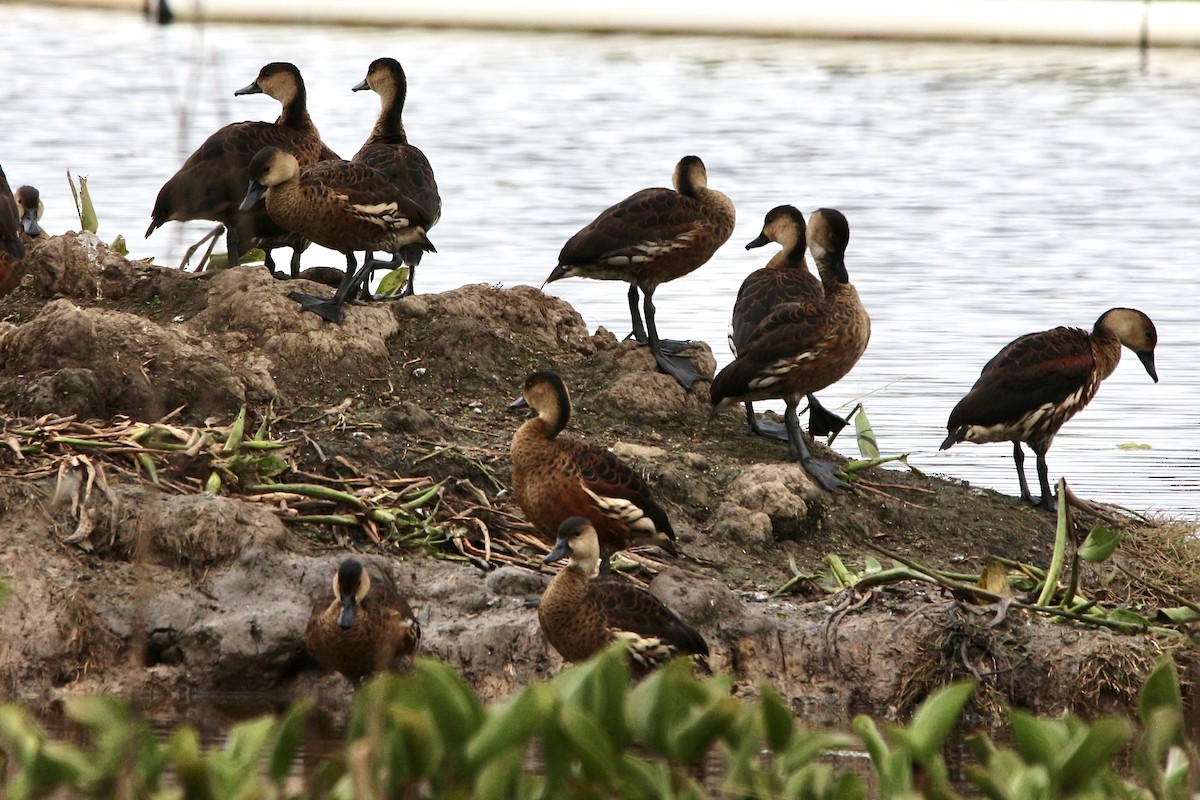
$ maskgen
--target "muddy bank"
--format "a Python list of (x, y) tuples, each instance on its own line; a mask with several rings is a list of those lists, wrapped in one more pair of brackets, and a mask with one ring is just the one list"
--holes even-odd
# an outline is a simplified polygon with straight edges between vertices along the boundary
[[(647, 474), (679, 533), (683, 557), (635, 552), (631, 571), (707, 636), (715, 669), (732, 671), (746, 690), (769, 679), (805, 717), (835, 722), (860, 709), (902, 714), (934, 687), (956, 677), (983, 680), (982, 710), (1010, 701), (1041, 712), (1124, 710), (1157, 655), (1172, 651), (1188, 687), (1196, 676), (1192, 650), (1183, 636), (1128, 635), (1058, 623), (1014, 609), (972, 605), (926, 584), (902, 583), (860, 593), (827, 594), (817, 585), (828, 552), (858, 571), (879, 547), (939, 568), (978, 574), (990, 554), (1045, 567), (1053, 541), (1054, 518), (996, 493), (905, 471), (870, 470), (855, 493), (826, 494), (783, 458), (784, 445), (745, 437), (737, 412), (709, 422), (706, 381), (687, 392), (655, 369), (649, 353), (603, 329), (591, 333), (571, 306), (529, 287), (467, 286), (447, 293), (350, 307), (342, 327), (299, 312), (286, 294), (297, 287), (252, 267), (195, 275), (122, 259), (92, 235), (55, 236), (31, 252), (31, 272), (17, 291), (0, 301), (0, 402), (6, 446), (0, 447), (0, 574), (10, 576), (13, 595), (0, 610), (0, 687), (13, 694), (154, 688), (177, 697), (200, 690), (350, 691), (341, 678), (316, 673), (303, 653), (302, 633), (313, 603), (327, 593), (334, 566), (356, 551), (409, 595), (423, 625), (422, 649), (457, 667), (489, 697), (559, 669), (527, 604), (551, 577), (537, 563), (544, 550), (508, 496), (508, 440), (521, 418), (507, 408), (529, 371), (554, 367), (571, 387), (577, 411), (568, 432), (610, 447)], [(265, 417), (285, 468), (274, 480), (352, 486), (363, 492), (413, 477), (445, 482), (405, 529), (297, 523), (303, 502), (247, 494), (247, 474), (226, 469), (220, 497), (201, 491), (226, 454), (205, 445), (157, 455), (155, 485), (143, 462), (61, 440), (103, 436), (118, 417), (165, 424), (199, 440), (229, 424), (245, 405), (251, 430)], [(1132, 533), (1115, 558), (1134, 573), (1196, 599), (1199, 579), (1146, 528)], [(1085, 586), (1113, 604), (1147, 604), (1146, 586), (1105, 566), (1085, 572)], [(769, 596), (794, 577), (789, 561), (810, 576), (793, 582), (798, 593)], [(702, 345), (698, 366), (712, 374), (712, 356)]]

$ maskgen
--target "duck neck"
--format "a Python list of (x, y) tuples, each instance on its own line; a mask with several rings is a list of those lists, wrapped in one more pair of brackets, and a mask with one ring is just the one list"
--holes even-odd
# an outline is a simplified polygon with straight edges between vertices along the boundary
[(802, 271), (806, 273), (810, 273), (805, 254), (805, 247), (790, 246), (781, 250), (771, 258), (766, 266), (774, 269)]
[(1098, 325), (1093, 331), (1090, 337), (1091, 348), (1095, 364), (1095, 370), (1101, 380), (1105, 379), (1113, 373), (1120, 361), (1122, 345), (1120, 341), (1114, 333), (1106, 328)]
[(849, 284), (849, 279), (843, 258), (834, 256), (832, 254), (819, 258), (815, 258), (816, 264), (824, 291), (828, 295), (838, 291)]
[(538, 612), (552, 620), (558, 619), (564, 623), (568, 623), (584, 600), (588, 587), (588, 576), (573, 563), (557, 573), (547, 589)]
[(373, 142), (384, 142), (392, 144), (407, 144), (408, 142), (402, 119), (403, 108), (405, 103), (406, 93), (403, 86), (396, 86), (394, 90), (390, 96), (381, 96), (381, 112), (373, 129), (368, 141)]
[(298, 84), (291, 97), (283, 101), (281, 113), (275, 124), (296, 129), (304, 129), (312, 126), (313, 124), (307, 110), (307, 104), (306, 89), (303, 84)]

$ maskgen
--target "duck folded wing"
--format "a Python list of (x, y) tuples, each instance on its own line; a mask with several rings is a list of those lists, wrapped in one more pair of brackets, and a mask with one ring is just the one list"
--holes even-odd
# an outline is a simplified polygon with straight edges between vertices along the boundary
[[(665, 188), (644, 189), (604, 211), (597, 219), (566, 242), (559, 255), (560, 265), (586, 264), (624, 257), (634, 261), (638, 259), (645, 260), (664, 251), (682, 246), (704, 226), (696, 217), (696, 201)], [(654, 235), (647, 239), (646, 232)]]
[(571, 441), (578, 447), (575, 459), (583, 487), (605, 514), (621, 521), (633, 528), (640, 528), (637, 522), (643, 518), (653, 523), (654, 529), (675, 538), (667, 515), (655, 502), (649, 487), (639, 474), (608, 451)]
[(702, 636), (682, 620), (653, 594), (627, 583), (624, 579), (613, 576), (602, 576), (592, 580), (589, 589), (589, 600), (600, 607), (610, 629), (634, 633), (641, 637), (662, 639), (672, 650), (687, 654), (708, 655), (709, 649)]

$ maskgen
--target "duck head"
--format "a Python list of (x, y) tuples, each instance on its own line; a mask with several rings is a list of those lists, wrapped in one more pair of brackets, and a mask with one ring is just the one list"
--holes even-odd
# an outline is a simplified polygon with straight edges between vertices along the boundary
[(262, 67), (258, 76), (252, 83), (235, 91), (234, 96), (263, 93), (286, 104), (303, 91), (303, 80), (297, 67), (290, 62), (272, 62)]
[(1135, 309), (1127, 308), (1113, 308), (1103, 314), (1096, 323), (1093, 333), (1105, 330), (1111, 333), (1126, 347), (1133, 351), (1153, 381), (1159, 382), (1154, 361), (1154, 352), (1157, 342), (1156, 328), (1147, 315)]
[(22, 226), (26, 234), (32, 237), (40, 236), (43, 232), (38, 222), (44, 212), (44, 207), (40, 197), (40, 191), (34, 187), (26, 185), (19, 188), (14, 194), (17, 204)]
[(522, 396), (510, 404), (510, 408), (532, 408), (537, 414), (552, 430), (555, 436), (565, 428), (571, 416), (571, 402), (569, 393), (563, 381), (556, 373), (548, 371), (539, 371), (529, 376), (524, 384)]
[(580, 516), (574, 516), (563, 521), (559, 526), (555, 548), (543, 559), (543, 563), (549, 564), (566, 558), (570, 559), (569, 566), (581, 570), (584, 574), (589, 576), (595, 573), (601, 557), (598, 535), (594, 526), (588, 518)]
[(802, 212), (790, 205), (781, 205), (770, 210), (765, 216), (762, 231), (758, 237), (744, 246), (748, 250), (764, 246), (771, 242), (779, 243), (788, 251), (799, 245), (803, 245), (805, 241), (806, 225)]
[(252, 159), (248, 169), (250, 178), (247, 193), (239, 208), (243, 212), (248, 210), (263, 197), (270, 188), (299, 177), (299, 164), (294, 156), (276, 147), (263, 147)]
[(353, 626), (358, 608), (370, 589), (370, 576), (357, 559), (346, 559), (341, 563), (333, 581), (333, 588), (335, 597), (340, 606), (338, 624), (341, 629), (347, 630)]

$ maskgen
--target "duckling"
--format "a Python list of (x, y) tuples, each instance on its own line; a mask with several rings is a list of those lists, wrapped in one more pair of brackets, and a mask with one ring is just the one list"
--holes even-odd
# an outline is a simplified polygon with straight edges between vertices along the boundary
[(21, 221), (22, 233), (22, 239), (27, 244), (48, 239), (50, 235), (38, 224), (44, 212), (44, 206), (40, 198), (40, 191), (34, 187), (26, 185), (19, 188), (14, 194)]
[(310, 655), (325, 669), (338, 671), (356, 685), (378, 671), (396, 668), (398, 662), (416, 651), (421, 633), (419, 624), (408, 602), (383, 583), (373, 585), (369, 573), (357, 559), (344, 559), (333, 577), (333, 599), (314, 607), (305, 631), (305, 644)]
[[(1122, 344), (1134, 352), (1153, 381), (1159, 381), (1153, 358), (1158, 336), (1154, 325), (1147, 315), (1138, 310), (1118, 307), (1101, 314), (1090, 333), (1080, 328), (1062, 327), (1021, 336), (1004, 347), (986, 364), (972, 389), (956, 404), (947, 422), (948, 435), (939, 449), (945, 450), (962, 441), (981, 443), (1011, 440), (1022, 500), (1052, 511), (1056, 509), (1048, 478), (1047, 451), (1060, 428), (1092, 400), (1101, 382), (1112, 374), (1120, 360)], [(1022, 441), (1036, 454), (1041, 499), (1033, 499), (1024, 474)]]
[[(422, 151), (408, 142), (402, 118), (407, 89), (406, 75), (400, 63), (393, 58), (378, 58), (369, 65), (366, 78), (351, 89), (356, 92), (371, 89), (381, 97), (381, 111), (373, 130), (352, 160), (371, 165), (389, 177), (403, 194), (414, 202), (424, 212), (421, 224), (428, 232), (440, 219), (441, 201), (432, 167)], [(393, 255), (392, 268), (398, 267), (401, 261), (409, 267), (409, 278), (402, 296), (414, 294), (415, 267), (420, 263), (424, 251), (418, 245), (408, 245)], [(369, 296), (370, 272), (362, 287), (365, 300)], [(372, 254), (367, 252), (366, 263), (372, 263)]]
[(249, 209), (265, 194), (267, 211), (278, 224), (304, 238), (343, 253), (347, 260), (347, 271), (333, 298), (326, 299), (297, 292), (289, 294), (302, 308), (338, 324), (343, 320), (343, 304), (361, 285), (369, 274), (370, 262), (357, 270), (354, 250), (381, 250), (392, 253), (412, 244), (428, 251), (435, 251), (420, 222), (423, 218), (421, 210), (395, 187), (385, 174), (365, 163), (339, 160), (329, 160), (301, 168), (294, 155), (275, 147), (265, 147), (250, 161), (248, 190), (240, 208)]
[[(744, 246), (748, 250), (776, 242), (784, 247), (768, 261), (766, 266), (749, 274), (741, 285), (730, 321), (729, 346), (734, 358), (760, 331), (760, 325), (778, 305), (791, 302), (819, 302), (825, 297), (820, 280), (809, 271), (805, 258), (806, 242), (806, 225), (802, 212), (790, 205), (780, 205), (766, 213), (761, 234)], [(841, 430), (848, 423), (822, 406), (813, 393), (808, 393), (809, 433), (813, 436), (824, 436)], [(746, 401), (745, 406), (748, 424), (752, 434), (788, 441), (786, 428), (768, 420), (761, 420), (754, 414), (752, 402)]]
[[(606, 280), (621, 280), (631, 283), (628, 296), (635, 340), (650, 347), (659, 367), (687, 389), (700, 377), (690, 359), (677, 354), (692, 347), (690, 342), (658, 339), (652, 295), (659, 285), (687, 274), (706, 263), (731, 234), (735, 224), (735, 207), (726, 195), (708, 187), (706, 168), (700, 158), (690, 154), (679, 161), (673, 175), (674, 190), (663, 188), (643, 189), (602, 212), (594, 221), (570, 238), (560, 252), (558, 264), (544, 283), (577, 276)], [(644, 294), (645, 326), (638, 308), (638, 289)]]
[(611, 554), (631, 544), (653, 544), (676, 556), (675, 533), (665, 512), (654, 500), (646, 483), (636, 472), (609, 451), (561, 434), (569, 421), (572, 409), (569, 393), (561, 378), (553, 372), (536, 372), (524, 384), (523, 397), (511, 404), (515, 407), (530, 406), (538, 415), (522, 424), (514, 434), (511, 444), (513, 494), (526, 517), (547, 539), (553, 539), (562, 520), (571, 516), (587, 516), (596, 527), (601, 540), (601, 571), (610, 572)]
[(24, 274), (24, 265), (25, 247), (20, 237), (21, 227), (21, 216), (18, 210), (17, 201), (12, 192), (2, 168), (0, 166), (0, 297), (7, 295), (19, 284)]
[(819, 209), (812, 214), (807, 225), (807, 241), (821, 277), (824, 295), (820, 301), (797, 301), (776, 306), (759, 326), (759, 332), (715, 378), (711, 387), (713, 415), (737, 401), (777, 398), (785, 400), (785, 423), (789, 439), (789, 458), (797, 458), (807, 471), (828, 491), (850, 486), (836, 475), (836, 465), (813, 458), (805, 443), (796, 414), (801, 397), (834, 384), (850, 371), (865, 350), (870, 337), (870, 320), (847, 273), (844, 257), (850, 236), (845, 216), (833, 209)]
[(702, 663), (710, 651), (702, 635), (685, 623), (653, 594), (616, 577), (590, 579), (602, 555), (597, 530), (587, 517), (573, 516), (563, 521), (558, 529), (556, 547), (543, 560), (547, 565), (569, 557), (569, 564), (557, 574), (543, 593), (538, 609), (539, 625), (548, 642), (567, 662), (586, 660), (616, 640), (627, 645), (635, 671), (643, 672), (661, 664), (678, 654), (691, 655)]
[[(299, 275), (300, 254), (307, 244), (271, 219), (264, 208), (239, 209), (248, 179), (248, 165), (255, 154), (265, 146), (275, 146), (290, 152), (304, 165), (338, 157), (323, 142), (308, 112), (305, 83), (295, 65), (285, 62), (273, 62), (264, 66), (254, 82), (234, 92), (235, 96), (264, 93), (282, 103), (282, 113), (274, 123), (251, 121), (228, 124), (207, 138), (161, 189), (157, 197), (146, 237), (166, 222), (206, 219), (221, 223), (225, 228), (229, 264), (237, 265), (244, 251), (256, 245), (266, 249), (266, 265), (273, 273), (274, 265), (271, 249), (288, 245), (294, 251), (290, 265), (292, 277)], [(202, 241), (219, 234), (219, 227)]]

